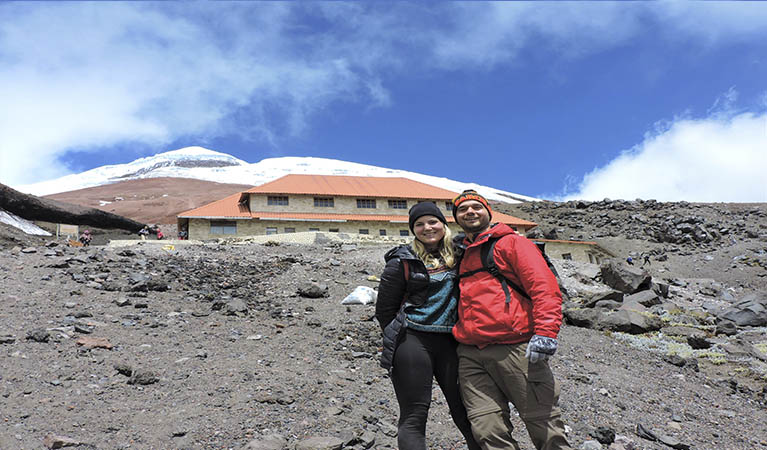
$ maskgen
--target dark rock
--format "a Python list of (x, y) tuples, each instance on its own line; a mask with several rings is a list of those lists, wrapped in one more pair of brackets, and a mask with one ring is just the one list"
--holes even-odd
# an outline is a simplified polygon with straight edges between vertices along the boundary
[(651, 288), (653, 292), (664, 298), (669, 298), (670, 294), (669, 285), (664, 283), (659, 283), (653, 282)]
[(93, 332), (93, 328), (86, 325), (76, 323), (75, 325), (74, 323), (74, 331), (78, 333), (86, 334), (90, 334)]
[(248, 315), (248, 307), (246, 303), (242, 300), (238, 298), (234, 298), (227, 302), (223, 309), (223, 313), (226, 315)]
[(651, 276), (645, 271), (641, 269), (626, 265), (616, 260), (608, 260), (600, 265), (602, 279), (605, 284), (624, 293), (631, 294), (649, 288), (651, 281)]
[(46, 435), (43, 440), (43, 445), (50, 449), (58, 449), (66, 447), (70, 447), (81, 446), (82, 443), (74, 439), (64, 436), (50, 435)]
[(696, 350), (703, 349), (707, 349), (711, 347), (712, 343), (707, 340), (705, 336), (695, 335), (687, 337), (687, 342), (690, 347)]
[(0, 209), (10, 212), (28, 220), (39, 220), (49, 222), (79, 225), (87, 225), (100, 228), (115, 229), (123, 229), (135, 232), (142, 228), (143, 224), (121, 216), (100, 210), (38, 197), (22, 193), (0, 183)]
[(644, 314), (638, 312), (626, 310), (619, 310), (602, 317), (599, 321), (598, 326), (603, 329), (634, 334), (640, 334), (652, 331), (659, 330), (662, 326), (662, 321), (656, 316)]
[(328, 294), (328, 286), (323, 284), (312, 282), (302, 282), (298, 287), (297, 291), (300, 296), (310, 298), (317, 298), (326, 297)]
[(609, 291), (596, 293), (592, 295), (583, 301), (583, 306), (590, 308), (594, 307), (597, 303), (603, 300), (611, 300), (617, 302), (622, 302), (624, 298), (623, 292), (615, 290)]
[(37, 342), (44, 343), (49, 341), (50, 335), (48, 331), (44, 329), (35, 329), (27, 333), (27, 339)]
[(662, 433), (657, 433), (657, 439), (665, 445), (677, 450), (690, 450), (690, 445), (682, 443), (677, 439), (673, 437), (666, 435)]
[(341, 439), (334, 437), (326, 437), (318, 436), (316, 437), (312, 437), (299, 441), (296, 445), (296, 450), (341, 450), (343, 447), (343, 442)]
[(663, 360), (675, 366), (679, 367), (683, 367), (686, 365), (687, 361), (686, 359), (676, 354), (672, 354), (670, 355), (665, 355), (663, 356)]
[(116, 363), (113, 367), (119, 374), (130, 377), (133, 371), (132, 367), (130, 365), (123, 363)]
[(147, 370), (133, 370), (127, 384), (134, 385), (150, 385), (158, 382), (159, 378), (154, 372)]
[(616, 433), (611, 429), (604, 427), (597, 427), (591, 434), (598, 442), (604, 445), (608, 445), (612, 444), (615, 440)]
[(616, 310), (620, 308), (623, 304), (619, 302), (611, 300), (601, 300), (594, 305), (595, 308), (600, 309)]
[(750, 294), (744, 297), (730, 308), (726, 309), (719, 317), (733, 322), (738, 326), (763, 326), (767, 325), (767, 293), (763, 292), (759, 292)]
[(242, 450), (282, 450), (288, 447), (288, 441), (281, 435), (277, 434), (271, 434), (269, 435), (265, 435), (257, 439), (250, 441)]
[(588, 309), (566, 308), (563, 313), (566, 323), (576, 326), (586, 328), (594, 328), (601, 316), (600, 312), (593, 309)]
[(661, 303), (661, 301), (657, 293), (652, 290), (645, 290), (628, 296), (623, 300), (627, 303), (635, 302), (640, 304), (646, 307), (650, 307)]
[(737, 326), (732, 322), (727, 320), (723, 320), (716, 324), (715, 335), (721, 335), (732, 336), (738, 333)]

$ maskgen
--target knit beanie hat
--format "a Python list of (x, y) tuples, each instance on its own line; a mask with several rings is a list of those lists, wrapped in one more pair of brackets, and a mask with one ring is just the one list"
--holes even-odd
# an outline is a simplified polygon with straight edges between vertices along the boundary
[(453, 203), (453, 217), (456, 218), (457, 209), (461, 203), (467, 200), (474, 200), (479, 202), (487, 209), (490, 219), (492, 219), (492, 210), (485, 198), (474, 190), (468, 189), (470, 190), (464, 190), (461, 194), (454, 198)]
[(428, 201), (418, 203), (409, 209), (409, 227), (412, 233), (414, 227), (415, 221), (419, 218), (426, 215), (430, 215), (434, 216), (444, 224), (447, 224), (446, 220), (443, 214), (436, 205), (435, 203)]

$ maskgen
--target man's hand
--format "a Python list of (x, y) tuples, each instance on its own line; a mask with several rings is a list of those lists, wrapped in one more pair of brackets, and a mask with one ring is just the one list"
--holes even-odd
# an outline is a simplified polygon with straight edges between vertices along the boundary
[(530, 363), (536, 363), (540, 361), (545, 361), (557, 351), (557, 339), (538, 335), (534, 335), (529, 341), (525, 355), (528, 359)]

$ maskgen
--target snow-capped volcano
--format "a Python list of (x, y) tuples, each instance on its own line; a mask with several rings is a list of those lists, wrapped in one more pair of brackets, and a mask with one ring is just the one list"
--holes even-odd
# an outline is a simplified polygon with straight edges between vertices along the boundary
[(109, 165), (43, 182), (15, 187), (19, 191), (41, 196), (70, 191), (128, 180), (161, 177), (190, 178), (223, 183), (259, 185), (289, 174), (344, 175), (353, 176), (404, 177), (456, 192), (471, 188), (476, 190), (489, 199), (509, 203), (539, 200), (535, 198), (472, 183), (468, 183), (406, 171), (385, 168), (331, 159), (310, 157), (288, 157), (270, 158), (251, 164), (227, 154), (198, 147), (188, 147), (138, 159), (128, 164)]

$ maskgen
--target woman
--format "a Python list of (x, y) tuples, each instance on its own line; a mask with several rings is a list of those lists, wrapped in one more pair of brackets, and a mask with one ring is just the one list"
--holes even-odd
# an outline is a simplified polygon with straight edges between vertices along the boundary
[(453, 251), (451, 235), (444, 216), (433, 202), (423, 202), (411, 207), (409, 214), (409, 226), (415, 237), (412, 244), (395, 247), (386, 254), (386, 266), (381, 277), (375, 314), (384, 331), (384, 348), (380, 364), (389, 370), (400, 409), (398, 428), (398, 449), (403, 450), (426, 450), (425, 430), (432, 389), (432, 378), (436, 379), (447, 401), (452, 418), (472, 450), (480, 448), (474, 439), (459, 392), (458, 381), (456, 346), (451, 330), (457, 319), (456, 272), (458, 261)]

